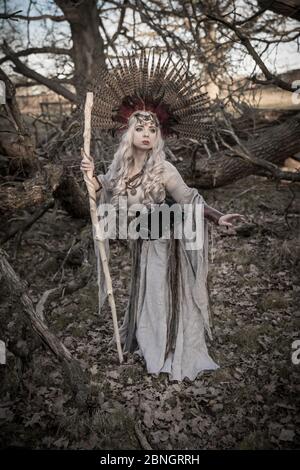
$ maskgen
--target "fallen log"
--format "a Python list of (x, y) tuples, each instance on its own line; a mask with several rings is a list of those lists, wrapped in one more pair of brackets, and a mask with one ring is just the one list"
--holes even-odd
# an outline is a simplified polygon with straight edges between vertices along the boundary
[(85, 405), (89, 397), (89, 382), (87, 372), (83, 370), (79, 362), (73, 358), (69, 351), (54, 334), (50, 331), (45, 323), (37, 312), (31, 299), (28, 293), (28, 284), (20, 278), (8, 261), (8, 256), (4, 250), (0, 248), (0, 275), (7, 285), (12, 295), (19, 297), (22, 305), (25, 316), (35, 334), (41, 339), (43, 344), (50, 350), (60, 362), (63, 370), (63, 374), (73, 393), (77, 404), (81, 406)]
[(28, 179), (23, 182), (9, 183), (0, 185), (0, 214), (8, 216), (19, 210), (34, 207), (38, 207), (44, 204), (46, 205), (52, 197), (59, 200), (62, 206), (68, 213), (74, 217), (83, 218), (89, 216), (89, 211), (85, 196), (74, 176), (67, 173), (67, 170), (60, 165), (53, 164), (49, 164), (43, 167), (43, 171), (38, 173), (33, 177)]
[[(40, 206), (47, 203), (51, 197), (58, 199), (65, 210), (74, 217), (89, 218), (89, 210), (86, 196), (75, 176), (71, 173), (69, 168), (60, 164), (48, 163), (33, 177), (23, 182), (16, 182), (12, 184), (8, 181), (0, 186), (0, 214), (7, 215), (12, 214), (17, 210)], [(239, 156), (239, 149), (236, 145), (236, 154), (233, 147), (232, 151), (224, 150), (206, 157), (198, 152), (193, 152), (188, 149), (182, 154), (184, 167), (179, 169), (184, 179), (201, 189), (210, 189), (230, 184), (239, 179), (252, 175), (265, 175), (260, 166), (245, 160)], [(300, 116), (296, 115), (281, 124), (272, 126), (246, 141), (241, 142), (254, 158), (281, 166), (283, 166), (286, 159), (300, 152)], [(191, 160), (194, 154), (195, 162), (192, 173), (188, 168), (188, 163), (192, 164)], [(170, 148), (177, 157), (176, 143)]]
[[(279, 125), (273, 126), (246, 141), (242, 141), (243, 145), (252, 157), (282, 166), (287, 158), (292, 156), (300, 151), (300, 114)], [(196, 158), (194, 170), (194, 182), (198, 187), (207, 189), (224, 186), (242, 178), (252, 175), (258, 174), (262, 174), (261, 167), (246, 161), (239, 157), (239, 146), (234, 146), (232, 152), (224, 151), (223, 155), (219, 153), (212, 154), (209, 158)]]

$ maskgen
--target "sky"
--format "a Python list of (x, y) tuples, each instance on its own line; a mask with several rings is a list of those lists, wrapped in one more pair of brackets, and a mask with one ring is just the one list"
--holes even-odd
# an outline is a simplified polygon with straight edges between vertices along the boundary
[[(281, 44), (277, 49), (273, 47), (267, 54), (263, 54), (262, 57), (268, 68), (274, 73), (279, 73), (296, 68), (300, 68), (300, 54), (297, 50), (296, 40), (294, 43), (286, 44)], [(5, 25), (8, 30), (11, 38), (13, 34), (12, 28), (15, 28), (19, 33), (14, 36), (20, 39), (13, 44), (15, 50), (23, 49), (29, 46), (39, 46), (49, 44), (48, 40), (49, 38), (43, 22), (37, 21), (31, 22), (30, 31), (28, 35), (26, 20), (25, 21), (10, 22), (10, 25)], [(235, 76), (246, 76), (252, 73), (255, 66), (253, 59), (247, 54), (234, 52), (231, 58), (234, 70)], [(27, 59), (22, 58), (22, 62), (28, 60), (28, 65), (35, 70), (46, 75), (51, 74), (53, 67), (53, 63), (52, 59), (47, 59), (45, 55), (31, 56)], [(63, 22), (57, 23), (47, 20), (47, 28), (50, 24), (57, 40), (55, 45), (68, 48), (72, 45), (63, 39), (63, 33), (70, 37), (70, 29), (67, 22)], [(31, 16), (39, 14), (39, 10), (45, 13), (60, 14), (62, 13), (51, 0), (32, 0), (30, 14)], [(28, 14), (29, 0), (7, 0), (6, 4), (9, 11), (23, 10), (21, 14)], [(106, 26), (110, 33), (110, 28), (115, 28), (115, 24), (110, 25), (107, 21)], [(0, 0), (1, 10), (4, 11), (4, 0)], [(256, 72), (260, 72), (258, 68), (256, 66)], [(240, 6), (244, 3), (240, 0)]]

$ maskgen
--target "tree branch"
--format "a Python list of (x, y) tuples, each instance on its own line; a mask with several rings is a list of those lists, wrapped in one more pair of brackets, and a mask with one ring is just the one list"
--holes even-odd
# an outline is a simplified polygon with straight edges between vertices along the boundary
[[(46, 14), (32, 17), (24, 15), (20, 15), (14, 14), (14, 19), (19, 19), (29, 21), (38, 21), (46, 19), (49, 19), (53, 21), (58, 22), (66, 21), (66, 19), (64, 15), (56, 15)], [(21, 11), (23, 10), (18, 10)]]
[(15, 65), (15, 70), (21, 74), (27, 77), (37, 81), (37, 82), (46, 86), (58, 94), (64, 97), (70, 101), (78, 104), (78, 99), (76, 95), (58, 83), (36, 72), (21, 62), (5, 41), (4, 40), (2, 47), (3, 51)]
[[(39, 83), (35, 81), (20, 81), (14, 84), (15, 88), (30, 87), (35, 86)], [(74, 85), (74, 83), (73, 78), (65, 78), (59, 79), (55, 77), (52, 77), (48, 79), (50, 79), (59, 84), (65, 83), (69, 84)]]
[(70, 352), (59, 339), (50, 331), (45, 323), (40, 319), (33, 302), (28, 293), (29, 289), (27, 282), (22, 280), (9, 262), (7, 253), (2, 249), (0, 249), (0, 274), (8, 287), (11, 295), (17, 296), (22, 306), (22, 313), (36, 335), (40, 338), (42, 342), (56, 357), (62, 363), (64, 375), (70, 385), (78, 404), (83, 406), (88, 398), (89, 394), (89, 386), (88, 388), (89, 377), (88, 372), (83, 370), (79, 362), (72, 356)]
[[(260, 81), (260, 84), (268, 85), (271, 84), (275, 85), (282, 89), (293, 92), (298, 88), (293, 88), (290, 84), (282, 80), (276, 76), (272, 74), (264, 63), (261, 58), (252, 45), (249, 39), (242, 33), (240, 29), (236, 27), (233, 23), (230, 23), (223, 18), (215, 15), (204, 13), (207, 18), (215, 21), (222, 24), (235, 33), (247, 50), (261, 70), (265, 76), (267, 80), (266, 82)], [(256, 76), (250, 79), (254, 82), (256, 81)]]
[(21, 12), (23, 10), (18, 10), (18, 11), (11, 13), (0, 13), (0, 19), (9, 19), (15, 21), (17, 21), (17, 14)]
[[(14, 53), (15, 57), (28, 56), (32, 54), (48, 53), (53, 54), (60, 54), (72, 56), (72, 49), (59, 48), (50, 46), (48, 47), (35, 47), (29, 48), (25, 50), (19, 51)], [(11, 59), (7, 56), (0, 59), (0, 65), (5, 62)]]
[(121, 8), (120, 16), (118, 24), (117, 29), (113, 35), (110, 40), (110, 43), (107, 45), (110, 45), (114, 43), (120, 33), (122, 29), (125, 17), (127, 5), (128, 5), (128, 0), (124, 0), (123, 4)]

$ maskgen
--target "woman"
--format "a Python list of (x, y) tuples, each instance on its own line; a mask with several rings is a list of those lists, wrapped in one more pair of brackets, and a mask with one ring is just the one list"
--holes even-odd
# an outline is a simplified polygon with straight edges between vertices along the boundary
[[(131, 114), (125, 131), (122, 136), (118, 149), (106, 174), (95, 176), (93, 180), (100, 204), (109, 202), (117, 207), (120, 196), (127, 198), (129, 221), (136, 217), (135, 204), (143, 204), (149, 210), (156, 204), (161, 204), (168, 199), (182, 205), (190, 205), (195, 222), (199, 214), (196, 210), (196, 204), (204, 204), (204, 211), (200, 214), (203, 218), (204, 234), (204, 242), (199, 249), (188, 249), (187, 240), (174, 238), (174, 226), (170, 238), (142, 239), (131, 240), (132, 258), (132, 273), (129, 299), (120, 335), (124, 352), (136, 352), (145, 359), (147, 369), (149, 373), (158, 374), (166, 371), (172, 380), (195, 379), (201, 371), (220, 368), (208, 354), (205, 339), (205, 330), (212, 338), (209, 315), (209, 302), (206, 283), (208, 258), (207, 233), (207, 219), (219, 225), (233, 226), (232, 221), (239, 218), (244, 219), (241, 214), (224, 214), (206, 205), (202, 197), (195, 188), (187, 186), (175, 166), (165, 159), (164, 146), (160, 123), (154, 112), (139, 110)], [(102, 306), (105, 296), (105, 288), (102, 275), (99, 280), (99, 310)], [(84, 157), (81, 166), (82, 171), (94, 172), (94, 164)], [(98, 276), (101, 270), (98, 258)]]

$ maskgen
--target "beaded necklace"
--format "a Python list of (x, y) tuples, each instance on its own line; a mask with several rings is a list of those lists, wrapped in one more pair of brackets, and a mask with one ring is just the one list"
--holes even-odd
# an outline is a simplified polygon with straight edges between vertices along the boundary
[(143, 166), (139, 173), (130, 178), (126, 178), (126, 189), (129, 189), (131, 194), (134, 195), (138, 192), (137, 191), (136, 189), (141, 183), (142, 178), (135, 182), (135, 185), (134, 182), (136, 180), (143, 175), (145, 170), (146, 164), (148, 160), (149, 156), (149, 153), (146, 159)]

